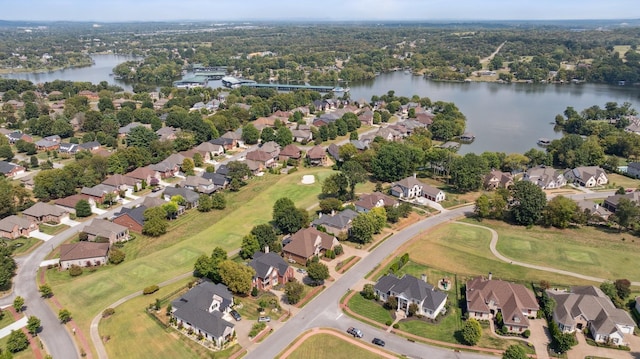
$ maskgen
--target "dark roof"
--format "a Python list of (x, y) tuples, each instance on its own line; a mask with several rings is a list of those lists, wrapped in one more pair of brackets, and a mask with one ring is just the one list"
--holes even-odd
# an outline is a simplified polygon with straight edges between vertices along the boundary
[(358, 213), (350, 209), (346, 209), (343, 211), (339, 212), (334, 215), (323, 215), (319, 218), (313, 221), (312, 225), (316, 226), (320, 225), (325, 226), (329, 226), (335, 228), (342, 229), (346, 229), (350, 223), (354, 218), (358, 216)]
[(336, 144), (332, 144), (328, 146), (327, 151), (335, 160), (339, 161), (341, 160), (339, 154), (339, 146), (336, 145)]
[(388, 293), (392, 291), (398, 294), (401, 294), (408, 299), (420, 302), (422, 302), (422, 307), (434, 311), (439, 307), (442, 302), (446, 300), (447, 294), (437, 290), (431, 285), (422, 280), (410, 275), (405, 275), (400, 279), (392, 274), (389, 274), (381, 278), (374, 287), (381, 292)]
[(142, 226), (144, 225), (144, 212), (147, 208), (146, 206), (142, 205), (139, 206), (135, 208), (128, 208), (124, 207), (118, 212), (114, 214), (115, 218), (122, 217), (120, 216), (127, 215), (133, 220), (137, 223)]
[(87, 142), (79, 145), (80, 148), (85, 150), (89, 150), (96, 147), (100, 147), (102, 145), (97, 141), (90, 141), (92, 142)]
[(227, 165), (225, 164), (223, 164), (219, 166), (215, 173), (220, 174), (224, 176), (227, 176), (229, 171)]
[(282, 258), (281, 256), (273, 252), (265, 253), (259, 251), (253, 254), (253, 259), (247, 264), (255, 270), (257, 278), (264, 278), (268, 275), (270, 268), (277, 268), (279, 275), (283, 275), (288, 270), (289, 266)]
[(325, 151), (325, 149), (319, 145), (317, 145), (308, 150), (307, 155), (310, 159), (320, 159), (325, 157), (326, 156)]
[(233, 144), (233, 141), (235, 140), (228, 138), (224, 138), (220, 137), (209, 141), (210, 143), (218, 145), (225, 146)]
[(170, 187), (166, 187), (164, 193), (164, 195), (170, 196), (172, 197), (176, 195), (180, 195), (181, 196), (188, 202), (192, 203), (196, 203), (197, 202), (199, 198), (199, 194), (196, 192), (189, 189), (184, 188)]
[(221, 187), (226, 185), (228, 181), (227, 177), (224, 175), (219, 173), (207, 172), (202, 173), (202, 177), (206, 179), (211, 181), (214, 185), (219, 186)]
[[(178, 299), (172, 302), (172, 308), (175, 308), (174, 316), (183, 320), (189, 323), (193, 326), (208, 333), (212, 336), (217, 338), (223, 335), (226, 328), (229, 327), (234, 328), (233, 324), (222, 319), (222, 313), (233, 304), (233, 296), (226, 286), (219, 284), (214, 284), (208, 281), (204, 281), (190, 290)], [(214, 297), (220, 298), (221, 302), (219, 309), (221, 311), (209, 311)]]
[(0, 161), (0, 173), (5, 174), (7, 174), (14, 170), (14, 168), (19, 167), (21, 167), (18, 165), (10, 162), (4, 161)]

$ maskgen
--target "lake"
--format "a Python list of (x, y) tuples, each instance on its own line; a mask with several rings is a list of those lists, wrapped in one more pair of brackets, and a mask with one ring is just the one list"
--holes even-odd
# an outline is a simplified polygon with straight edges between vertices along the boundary
[[(640, 89), (632, 87), (625, 87), (594, 84), (502, 84), (482, 82), (458, 83), (429, 81), (419, 76), (415, 76), (399, 71), (379, 75), (375, 80), (350, 83), (351, 98), (355, 100), (363, 98), (369, 101), (373, 95), (382, 95), (393, 89), (396, 95), (410, 97), (415, 94), (436, 101), (454, 102), (467, 117), (467, 131), (471, 132), (477, 137), (473, 143), (462, 146), (460, 153), (491, 151), (497, 151), (509, 153), (518, 152), (522, 153), (533, 147), (537, 147), (536, 142), (541, 137), (553, 139), (560, 138), (563, 134), (554, 132), (552, 123), (557, 114), (562, 113), (567, 106), (572, 106), (579, 111), (593, 105), (604, 107), (605, 103), (611, 101), (620, 103), (629, 102), (640, 111)], [(52, 81), (56, 79), (74, 81), (88, 81), (94, 83), (104, 81), (121, 86), (127, 90), (131, 90), (131, 86), (110, 76), (112, 70), (117, 64), (138, 58), (132, 56), (111, 54), (92, 56), (96, 64), (90, 67), (68, 69), (43, 73), (22, 73), (2, 75), (8, 78), (26, 79), (36, 83)], [(220, 81), (209, 81), (210, 86), (215, 87), (221, 86)]]

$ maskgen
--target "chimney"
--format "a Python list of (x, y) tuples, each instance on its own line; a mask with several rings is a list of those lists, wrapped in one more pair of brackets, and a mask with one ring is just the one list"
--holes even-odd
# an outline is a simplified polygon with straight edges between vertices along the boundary
[(421, 276), (421, 280), (425, 282), (426, 284), (427, 280), (427, 276), (426, 274), (422, 274)]
[(488, 280), (492, 280), (492, 272), (489, 272), (488, 276)]
[(269, 253), (269, 246), (267, 246), (269, 245), (265, 246), (264, 251), (265, 255), (267, 253)]

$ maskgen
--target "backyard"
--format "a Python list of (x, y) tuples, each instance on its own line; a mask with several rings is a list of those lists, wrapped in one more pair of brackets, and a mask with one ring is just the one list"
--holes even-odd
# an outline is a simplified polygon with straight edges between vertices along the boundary
[[(250, 180), (248, 185), (239, 192), (227, 195), (228, 207), (223, 211), (215, 211), (195, 216), (192, 221), (176, 228), (165, 236), (153, 239), (140, 236), (131, 243), (141, 247), (136, 253), (137, 259), (127, 258), (122, 264), (87, 275), (74, 278), (56, 273), (54, 269), (47, 271), (47, 279), (60, 303), (70, 309), (82, 330), (88, 334), (90, 321), (94, 316), (119, 298), (148, 286), (191, 271), (196, 258), (202, 254), (209, 254), (216, 245), (229, 251), (239, 248), (242, 236), (249, 232), (253, 225), (267, 222), (271, 219), (272, 205), (278, 198), (286, 196), (290, 198), (300, 207), (306, 208), (316, 203), (321, 187), (320, 181), (333, 171), (323, 168), (301, 169), (294, 174), (286, 176), (267, 175)], [(303, 174), (312, 174), (316, 176), (316, 183), (311, 185), (299, 184)], [(148, 341), (138, 339), (140, 343)]]

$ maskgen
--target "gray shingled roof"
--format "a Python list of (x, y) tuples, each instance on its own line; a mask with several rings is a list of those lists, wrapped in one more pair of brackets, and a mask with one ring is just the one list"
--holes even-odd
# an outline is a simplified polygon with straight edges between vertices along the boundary
[(312, 222), (313, 225), (316, 226), (320, 225), (334, 227), (332, 228), (346, 229), (350, 223), (350, 221), (357, 217), (358, 213), (350, 209), (346, 209), (343, 211), (339, 212), (332, 216), (328, 215), (324, 215), (317, 219)]
[(405, 275), (399, 279), (391, 273), (381, 278), (374, 287), (376, 289), (387, 294), (391, 291), (402, 295), (408, 299), (422, 302), (422, 307), (434, 311), (439, 307), (442, 302), (446, 300), (447, 294), (437, 290), (432, 286), (424, 281), (410, 275)]
[(286, 272), (289, 266), (282, 258), (281, 256), (273, 252), (265, 253), (259, 251), (253, 254), (253, 258), (248, 265), (254, 269), (256, 273), (255, 277), (260, 278), (265, 278), (269, 272), (270, 268), (276, 268), (281, 276)]
[[(222, 318), (223, 314), (219, 311), (223, 312), (233, 304), (233, 296), (226, 286), (219, 284), (214, 284), (208, 281), (204, 281), (190, 290), (180, 298), (172, 302), (172, 307), (176, 309), (173, 315), (178, 318), (189, 323), (193, 326), (208, 333), (213, 337), (217, 338), (223, 335), (226, 328), (233, 328), (234, 324), (226, 321)], [(220, 297), (222, 302), (218, 311), (208, 312), (214, 296)]]

